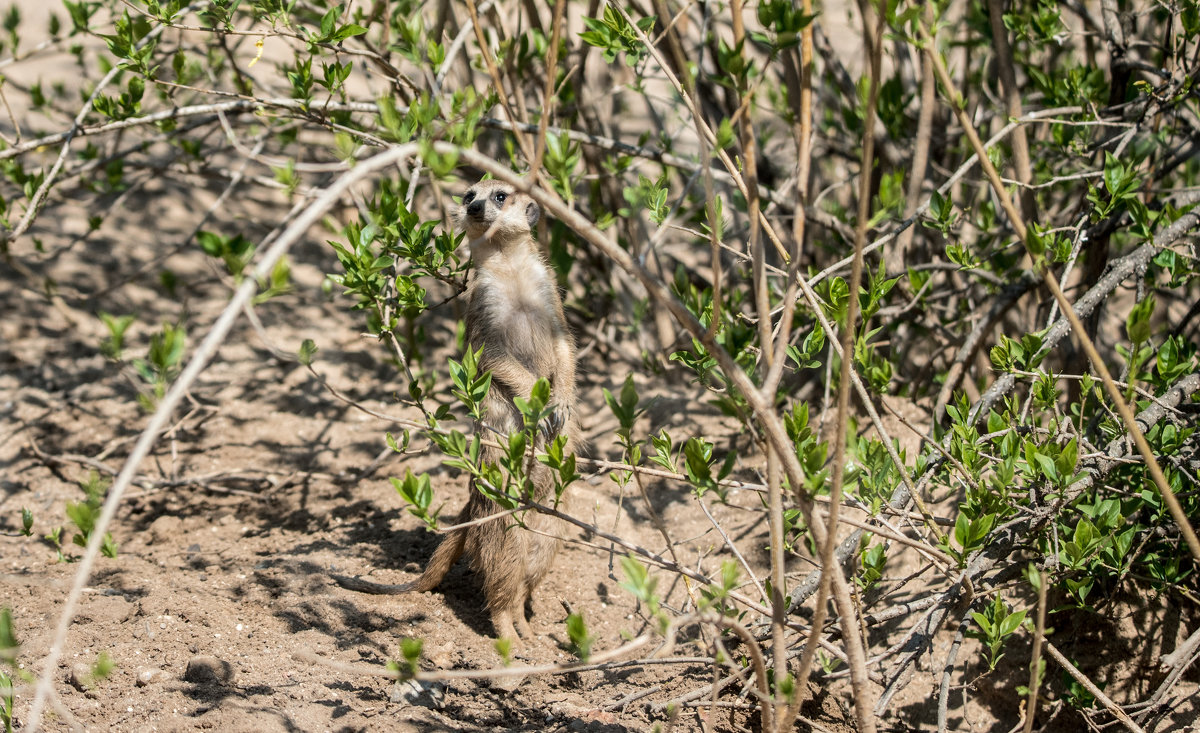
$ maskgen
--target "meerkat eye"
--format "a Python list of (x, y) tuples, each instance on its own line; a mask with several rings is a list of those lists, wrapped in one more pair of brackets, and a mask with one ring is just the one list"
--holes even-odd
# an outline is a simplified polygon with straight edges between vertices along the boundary
[(497, 192), (494, 196), (495, 201), (499, 204), (503, 204), (508, 195), (502, 192)]
[(463, 200), (463, 204), (470, 204), (474, 200), (475, 196), (474, 191), (469, 191), (464, 195)]

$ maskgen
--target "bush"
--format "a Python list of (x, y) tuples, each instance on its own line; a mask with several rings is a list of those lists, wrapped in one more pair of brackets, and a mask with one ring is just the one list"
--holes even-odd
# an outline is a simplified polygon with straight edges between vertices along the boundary
[[(3, 50), (10, 55), (0, 211), (3, 258), (47, 306), (106, 324), (105, 355), (123, 360), (128, 317), (106, 313), (101, 293), (59, 292), (39, 236), (84, 203), (87, 222), (69, 221), (82, 238), (119, 216), (131, 190), (198, 204), (200, 191), (218, 192), (190, 239), (155, 255), (164, 292), (176, 293), (171, 257), (202, 250), (235, 298), (208, 346), (186, 344), (187, 312), (164, 324), (145, 358), (131, 357), (144, 407), (165, 420), (194, 376), (183, 363), (209, 360), (239, 310), (294, 288), (285, 252), (303, 238), (323, 241), (330, 289), (346, 295), (406, 380), (404, 402), (419, 410), (386, 439), (397, 449), (429, 441), (471, 476), (519, 476), (524, 440), (509, 467), (479, 465), (479, 442), (450, 421), (475, 414), (488, 382), (471, 353), (445, 361), (423, 324), (470, 282), (470, 263), (448, 221), (455, 193), (484, 173), (528, 189), (549, 215), (536, 234), (561, 280), (574, 327), (607, 358), (612, 378), (593, 378), (620, 427), (591, 441), (618, 464), (572, 456), (560, 443), (543, 456), (564, 489), (584, 471), (610, 471), (622, 489), (663, 480), (687, 486), (701, 507), (749, 489), (770, 537), (761, 602), (737, 591), (748, 540), (728, 540), (709, 576), (626, 542), (626, 585), (668, 637), (693, 623), (722, 629), (724, 640), (702, 650), (729, 664), (722, 642), (753, 657), (765, 728), (791, 725), (826, 634), (846, 666), (860, 730), (896, 719), (890, 701), (942, 628), (982, 641), (976, 660), (960, 661), (956, 642), (945, 664), (1031, 683), (1026, 689), (1128, 719), (1051, 645), (1045, 649), (1070, 678), (1042, 676), (1046, 623), (1159, 594), (1196, 612), (1199, 501), (1196, 420), (1200, 283), (1196, 264), (1199, 11), (1194, 1), (1089, 5), (1028, 0), (869, 6), (860, 28), (843, 22), (861, 7), (774, 0), (727, 5), (440, 2), (313, 3), (67, 0), (43, 30), (9, 8)], [(726, 418), (723, 435), (673, 434), (648, 419), (630, 372), (661, 387), (686, 374)], [(698, 582), (706, 599), (689, 615), (664, 608), (646, 564)], [(393, 483), (425, 523), (440, 524), (429, 477), (408, 474)], [(597, 640), (577, 612), (566, 627), (576, 655), (595, 661)], [(230, 202), (251, 197), (287, 214), (248, 225)], [(529, 508), (516, 489), (495, 495), (512, 509)], [(394, 669), (418, 674), (419, 644)], [(912, 430), (926, 439), (903, 450), (897, 438)], [(796, 578), (814, 556), (827, 571)], [(938, 680), (944, 722), (950, 676)], [(1133, 717), (1143, 724), (1162, 709), (1148, 705)], [(71, 63), (27, 71), (68, 53)], [(300, 360), (321, 363), (310, 343)]]

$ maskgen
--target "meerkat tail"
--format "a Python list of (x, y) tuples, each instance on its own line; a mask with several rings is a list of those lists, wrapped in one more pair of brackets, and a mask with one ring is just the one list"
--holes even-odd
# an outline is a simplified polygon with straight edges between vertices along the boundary
[(380, 584), (353, 577), (338, 575), (331, 575), (332, 579), (340, 586), (352, 591), (380, 595), (396, 595), (415, 591), (417, 581), (400, 584)]
[(425, 592), (436, 587), (465, 551), (466, 531), (461, 529), (450, 533), (436, 549), (422, 575), (414, 581), (400, 584), (382, 584), (347, 576), (335, 575), (331, 576), (341, 587), (354, 591), (380, 595), (393, 595), (411, 592)]

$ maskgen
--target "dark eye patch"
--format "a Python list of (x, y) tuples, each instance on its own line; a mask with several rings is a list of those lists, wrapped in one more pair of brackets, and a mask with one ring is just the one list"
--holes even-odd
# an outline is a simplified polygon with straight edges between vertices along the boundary
[(475, 198), (475, 191), (468, 191), (463, 198), (463, 204), (470, 204)]
[(502, 205), (506, 199), (508, 195), (503, 192), (498, 192), (493, 195), (493, 199), (497, 202), (495, 203)]

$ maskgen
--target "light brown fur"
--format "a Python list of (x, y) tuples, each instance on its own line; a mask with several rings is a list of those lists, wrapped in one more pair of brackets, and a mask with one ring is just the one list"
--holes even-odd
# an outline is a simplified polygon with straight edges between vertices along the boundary
[[(481, 181), (468, 190), (457, 218), (469, 241), (475, 272), (468, 293), (466, 344), (483, 350), (479, 369), (492, 371), (491, 387), (484, 403), (485, 419), (475, 430), (492, 439), (518, 431), (524, 423), (512, 399), (529, 396), (536, 379), (545, 378), (551, 383), (551, 403), (556, 407), (555, 424), (569, 438), (568, 449), (579, 448), (579, 430), (575, 412), (575, 344), (566, 324), (554, 274), (542, 256), (530, 233), (541, 211), (531, 198), (498, 181)], [(494, 629), (499, 636), (515, 640), (515, 630), (525, 639), (533, 636), (524, 613), (533, 590), (548, 571), (561, 542), (556, 536), (558, 522), (535, 512), (527, 512), (523, 522), (535, 532), (517, 528), (510, 516), (452, 531), (437, 548), (421, 577), (402, 585), (382, 585), (344, 577), (336, 578), (344, 587), (372, 593), (399, 593), (430, 590), (438, 585), (454, 563), (466, 552), (473, 569), (480, 574)], [(459, 515), (458, 524), (495, 514), (499, 508), (472, 485), (468, 501)], [(549, 469), (537, 462), (533, 467), (534, 500), (544, 502), (554, 486)], [(483, 448), (482, 460), (497, 463), (501, 456), (496, 448)]]

